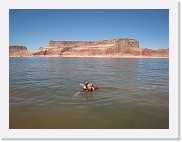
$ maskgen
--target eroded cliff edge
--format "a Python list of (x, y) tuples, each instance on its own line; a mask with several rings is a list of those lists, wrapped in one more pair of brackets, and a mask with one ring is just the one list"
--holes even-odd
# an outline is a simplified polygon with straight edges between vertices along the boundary
[[(34, 56), (53, 57), (122, 57), (131, 56), (138, 57), (136, 56), (143, 57), (141, 56), (152, 57), (168, 57), (169, 53), (169, 50), (167, 49), (153, 50), (145, 48), (140, 48), (139, 43), (136, 39), (120, 38), (116, 39), (108, 40), (88, 41), (50, 41), (47, 47), (42, 47), (35, 51), (31, 52), (30, 53), (27, 49), (27, 53), (21, 50), (21, 56), (25, 56), (22, 54), (26, 53), (25, 57), (26, 56)], [(10, 52), (10, 56), (13, 55), (11, 54), (15, 52)]]
[(9, 46), (9, 56), (12, 57), (27, 57), (31, 56), (31, 52), (29, 51), (28, 50), (26, 46), (23, 46), (15, 45), (13, 46)]
[(139, 43), (137, 40), (131, 39), (112, 39), (114, 40), (109, 40), (91, 41), (50, 41), (48, 47), (49, 48), (38, 49), (40, 50), (33, 55), (60, 55), (58, 56), (73, 55), (84, 56), (109, 55), (119, 53), (126, 53), (133, 54), (137, 54), (137, 51), (133, 50), (139, 48)]

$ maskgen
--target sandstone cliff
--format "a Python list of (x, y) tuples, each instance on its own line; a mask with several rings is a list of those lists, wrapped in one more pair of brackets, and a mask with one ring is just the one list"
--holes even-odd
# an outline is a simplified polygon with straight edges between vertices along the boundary
[(123, 38), (120, 38), (116, 39), (109, 40), (89, 41), (53, 41), (51, 40), (48, 45), (48, 47), (42, 47), (35, 51), (31, 52), (29, 52), (25, 46), (10, 46), (10, 56), (16, 56), (20, 57), (27, 56), (34, 56), (53, 57), (87, 57), (87, 56), (91, 57), (95, 56), (106, 57), (124, 57), (128, 56), (141, 57), (168, 57), (169, 55), (169, 49), (165, 49), (153, 50), (145, 48), (140, 48), (139, 43), (138, 41), (134, 39)]
[(9, 46), (9, 56), (12, 57), (24, 57), (31, 56), (31, 53), (28, 51), (26, 46)]
[(168, 57), (169, 55), (169, 49), (165, 49), (153, 50), (145, 48), (144, 50), (143, 48), (142, 55), (145, 56), (150, 56), (161, 57), (159, 56), (164, 57)]
[(137, 40), (133, 39), (124, 38), (120, 38), (120, 39), (107, 40), (93, 41), (50, 41), (48, 47), (46, 48), (40, 48), (34, 55), (54, 55), (61, 56), (70, 55), (87, 56), (100, 55), (104, 55), (119, 54), (117, 53), (124, 54), (132, 54), (137, 55), (141, 54), (136, 50), (139, 49), (139, 43)]

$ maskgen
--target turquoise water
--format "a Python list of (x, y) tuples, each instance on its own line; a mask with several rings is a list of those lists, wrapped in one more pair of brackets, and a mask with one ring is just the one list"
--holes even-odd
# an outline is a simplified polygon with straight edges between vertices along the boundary
[[(10, 124), (9, 129), (18, 129), (22, 128), (29, 129), (74, 129), (78, 128), (85, 129), (164, 129), (169, 129), (169, 59), (124, 59), (102, 58), (36, 58), (10, 58), (9, 87)], [(94, 91), (88, 94), (82, 93), (77, 96), (74, 95), (81, 89), (80, 83), (85, 81), (90, 81), (93, 85), (102, 87), (99, 91)]]

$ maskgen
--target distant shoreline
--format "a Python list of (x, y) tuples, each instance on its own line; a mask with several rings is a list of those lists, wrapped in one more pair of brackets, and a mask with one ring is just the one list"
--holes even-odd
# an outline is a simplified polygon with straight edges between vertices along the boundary
[(16, 57), (25, 57), (30, 56), (30, 57), (34, 56), (39, 57), (83, 57), (88, 58), (92, 57), (103, 58), (168, 58), (169, 54), (169, 48), (165, 49), (160, 49), (154, 50), (146, 48), (142, 48), (139, 46), (139, 42), (135, 39), (123, 38), (118, 38), (109, 40), (89, 41), (49, 41), (49, 45), (45, 47), (41, 47), (37, 50), (29, 52), (26, 46), (22, 46), (14, 45), (9, 46), (9, 56), (11, 57), (15, 56)]
[[(74, 55), (64, 55), (60, 56), (56, 55), (52, 56), (48, 55), (40, 55), (38, 56), (23, 56), (21, 57), (32, 58), (36, 57), (49, 58), (134, 58), (132, 59), (137, 58), (137, 59), (141, 58), (145, 58), (143, 59), (148, 58), (158, 58), (167, 59), (170, 57), (166, 57), (158, 56), (160, 57), (154, 56), (124, 56), (110, 55), (101, 56), (97, 55), (92, 56), (88, 56)], [(19, 56), (10, 56), (10, 58), (22, 58)]]

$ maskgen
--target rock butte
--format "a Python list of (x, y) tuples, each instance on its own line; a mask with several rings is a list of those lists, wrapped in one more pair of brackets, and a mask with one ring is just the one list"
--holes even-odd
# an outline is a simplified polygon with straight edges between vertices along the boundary
[(26, 46), (9, 46), (9, 56), (12, 57), (26, 57), (31, 56), (31, 53), (28, 51)]
[(31, 52), (27, 50), (27, 47), (23, 46), (10, 46), (10, 52), (9, 56), (12, 57), (28, 57), (32, 56), (47, 57), (164, 57), (168, 58), (169, 54), (169, 49), (165, 49), (153, 50), (145, 48), (140, 48), (139, 43), (138, 41), (134, 39), (123, 38), (120, 38), (116, 39), (108, 40), (88, 41), (53, 41), (51, 40), (48, 45), (48, 47), (42, 47), (35, 51)]

